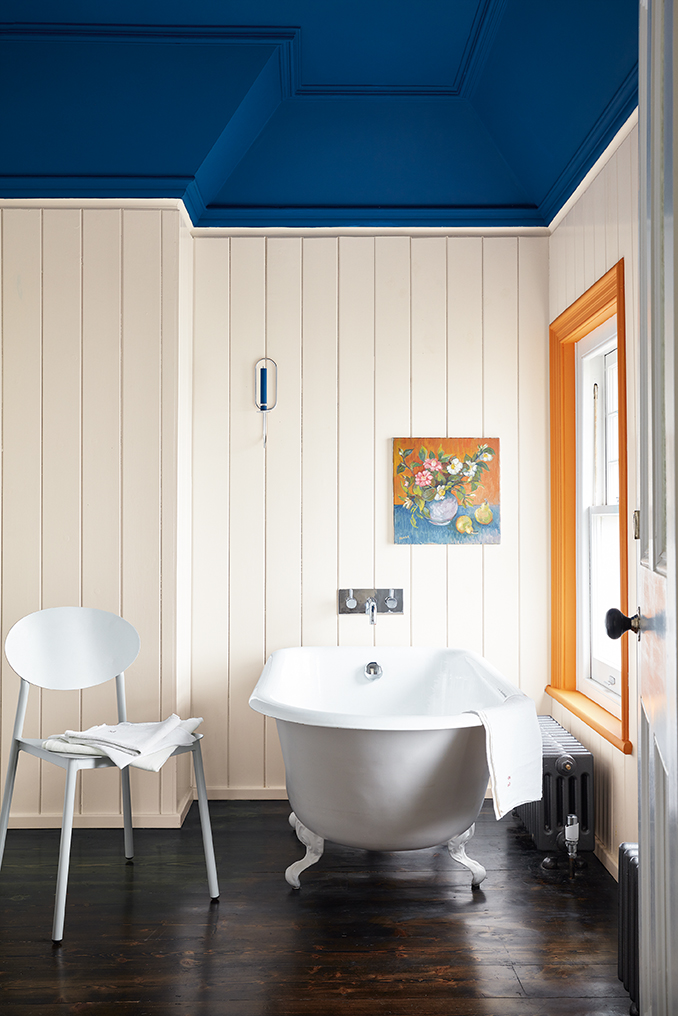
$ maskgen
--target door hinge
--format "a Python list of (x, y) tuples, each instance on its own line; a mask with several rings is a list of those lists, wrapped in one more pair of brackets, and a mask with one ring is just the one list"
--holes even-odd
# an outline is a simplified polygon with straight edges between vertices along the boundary
[(636, 541), (640, 539), (640, 510), (634, 510), (632, 518), (633, 520), (633, 537)]

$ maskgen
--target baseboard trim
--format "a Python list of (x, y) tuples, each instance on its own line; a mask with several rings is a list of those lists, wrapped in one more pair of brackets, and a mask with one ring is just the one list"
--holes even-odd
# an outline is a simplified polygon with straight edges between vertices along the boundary
[[(177, 828), (181, 827), (196, 796), (195, 788), (189, 788), (178, 803), (176, 812), (168, 814), (145, 814), (133, 813), (133, 827), (138, 828)], [(287, 800), (286, 788), (259, 788), (255, 787), (237, 788), (209, 787), (208, 798), (214, 800)], [(9, 822), (9, 829), (37, 829), (60, 828), (62, 819), (61, 813), (39, 815), (18, 813), (11, 816)], [(122, 816), (118, 814), (101, 814), (94, 813), (86, 815), (75, 815), (73, 824), (74, 828), (122, 828)]]
[[(9, 829), (38, 829), (61, 828), (62, 814), (48, 815), (19, 815), (11, 816), (9, 823)], [(133, 828), (180, 828), (186, 814), (176, 813), (160, 815), (150, 814), (133, 814)], [(122, 815), (94, 814), (74, 816), (73, 828), (123, 828)]]
[[(180, 828), (183, 823), (194, 800), (194, 789), (189, 786), (178, 803), (176, 812), (165, 814), (142, 814), (133, 811), (133, 828)], [(62, 813), (38, 815), (21, 813), (10, 816), (9, 829), (34, 829), (61, 828)], [(74, 828), (123, 828), (122, 814), (101, 814), (93, 813), (86, 815), (75, 815), (73, 824)]]
[(608, 850), (601, 841), (596, 838), (595, 849), (595, 854), (604, 866), (618, 882), (618, 855), (614, 852)]
[(278, 788), (266, 788), (252, 787), (238, 788), (208, 787), (208, 798), (211, 800), (287, 800), (287, 793), (286, 788), (282, 787)]

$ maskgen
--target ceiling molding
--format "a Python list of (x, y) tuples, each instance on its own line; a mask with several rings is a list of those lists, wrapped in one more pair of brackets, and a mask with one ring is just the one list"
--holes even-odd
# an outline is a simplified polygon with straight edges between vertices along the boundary
[(183, 176), (109, 176), (85, 175), (81, 176), (65, 175), (31, 175), (13, 176), (0, 174), (0, 188), (3, 198), (32, 200), (36, 194), (43, 198), (81, 198), (85, 199), (110, 198), (182, 198), (194, 178)]
[(335, 207), (271, 206), (235, 207), (209, 207), (202, 219), (193, 223), (197, 228), (214, 227), (321, 227), (343, 226), (372, 228), (417, 226), (490, 228), (494, 226), (517, 227), (546, 227), (542, 214), (536, 207), (398, 207)]
[(471, 97), (487, 61), (507, 4), (507, 0), (486, 0), (484, 7), (479, 9), (460, 65), (457, 84), (459, 89), (459, 95), (467, 98)]
[(187, 189), (185, 200), (193, 221), (198, 222), (206, 213), (207, 207), (220, 192), (233, 171), (245, 155), (284, 99), (290, 94), (284, 85), (285, 76), (281, 58), (283, 48), (279, 47), (271, 56), (199, 168)]
[(401, 86), (304, 83), (301, 78), (301, 52), (302, 30), (295, 26), (204, 26), (169, 25), (165, 26), (42, 23), (0, 24), (0, 37), (7, 36), (19, 41), (36, 41), (128, 44), (132, 41), (174, 44), (184, 40), (194, 44), (223, 45), (248, 43), (279, 46), (282, 87), (285, 96), (398, 97), (469, 97), (486, 63), (508, 0), (482, 0), (454, 80), (450, 85), (423, 85)]
[(624, 141), (638, 125), (638, 107), (636, 107), (608, 146), (575, 190), (549, 223), (549, 232), (553, 233), (560, 223), (579, 200), (583, 194), (590, 186)]
[[(296, 78), (294, 96), (388, 97), (427, 98), (469, 98), (487, 60), (508, 0), (482, 0), (476, 13), (469, 37), (453, 82), (449, 85), (429, 86), (425, 85), (407, 86), (328, 84), (305, 83)], [(295, 53), (299, 74), (301, 65), (300, 41)]]
[(545, 222), (551, 222), (620, 131), (638, 105), (638, 64), (636, 63), (611, 101), (598, 119), (577, 151), (542, 201), (539, 207)]

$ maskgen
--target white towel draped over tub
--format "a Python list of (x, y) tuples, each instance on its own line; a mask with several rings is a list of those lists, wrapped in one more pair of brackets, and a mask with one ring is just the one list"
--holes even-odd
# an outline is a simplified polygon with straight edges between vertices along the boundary
[(202, 718), (192, 718), (182, 721), (178, 715), (173, 714), (164, 721), (135, 723), (129, 722), (96, 725), (84, 731), (67, 730), (64, 734), (52, 735), (43, 742), (44, 749), (71, 754), (106, 755), (121, 769), (129, 765), (157, 772), (178, 746), (191, 744), (195, 739), (192, 732), (202, 723)]
[(495, 815), (498, 820), (517, 806), (542, 799), (542, 739), (534, 702), (523, 694), (509, 695), (502, 704), (482, 710), (468, 710), (477, 714), (486, 730), (486, 751)]

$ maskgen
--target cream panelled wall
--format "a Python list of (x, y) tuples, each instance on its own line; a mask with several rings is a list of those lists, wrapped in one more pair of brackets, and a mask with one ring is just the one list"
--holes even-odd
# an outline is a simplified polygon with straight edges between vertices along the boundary
[[(554, 232), (550, 240), (550, 320), (554, 319), (620, 259), (625, 258), (625, 281), (627, 362), (629, 510), (637, 506), (635, 425), (636, 415), (636, 368), (638, 352), (639, 277), (638, 256), (638, 132), (636, 127), (625, 139)], [(554, 718), (574, 734), (595, 756), (597, 852), (608, 868), (616, 874), (619, 842), (637, 840), (637, 754), (625, 756), (554, 700), (549, 709)], [(629, 654), (630, 680), (630, 730), (634, 741), (637, 721), (635, 652), (632, 642)], [(629, 525), (629, 596), (634, 606), (636, 550)]]
[[(269, 653), (289, 645), (382, 644), (462, 645), (484, 654), (547, 711), (548, 653), (548, 238), (535, 237), (199, 237), (195, 241), (193, 497), (193, 711), (205, 716), (207, 776), (211, 797), (284, 797), (284, 773), (274, 725), (249, 709), (248, 698)], [(407, 436), (498, 436), (501, 441), (502, 543), (489, 547), (394, 546), (392, 532), (391, 438)], [(337, 616), (338, 587), (404, 587), (405, 616), (381, 617), (372, 629), (364, 618)], [(279, 365), (278, 408), (270, 414), (267, 452), (263, 450), (261, 417), (254, 408), (254, 363), (266, 353)]]
[[(50, 605), (83, 604), (124, 614), (140, 631), (142, 651), (127, 677), (129, 718), (155, 719), (190, 708), (188, 608), (177, 614), (177, 576), (186, 584), (191, 502), (177, 497), (178, 487), (190, 488), (190, 450), (192, 242), (178, 209), (90, 207), (3, 207), (2, 212), (2, 636), (24, 614)], [(25, 732), (33, 737), (116, 717), (114, 689), (108, 685), (79, 694), (32, 690)], [(133, 772), (133, 804), (137, 825), (176, 825), (192, 797), (189, 769), (172, 761), (158, 775)], [(25, 826), (60, 825), (63, 793), (62, 772), (21, 755), (11, 823)], [(75, 824), (120, 825), (119, 779), (115, 771), (83, 774)], [(3, 779), (19, 684), (3, 658), (1, 698)]]

